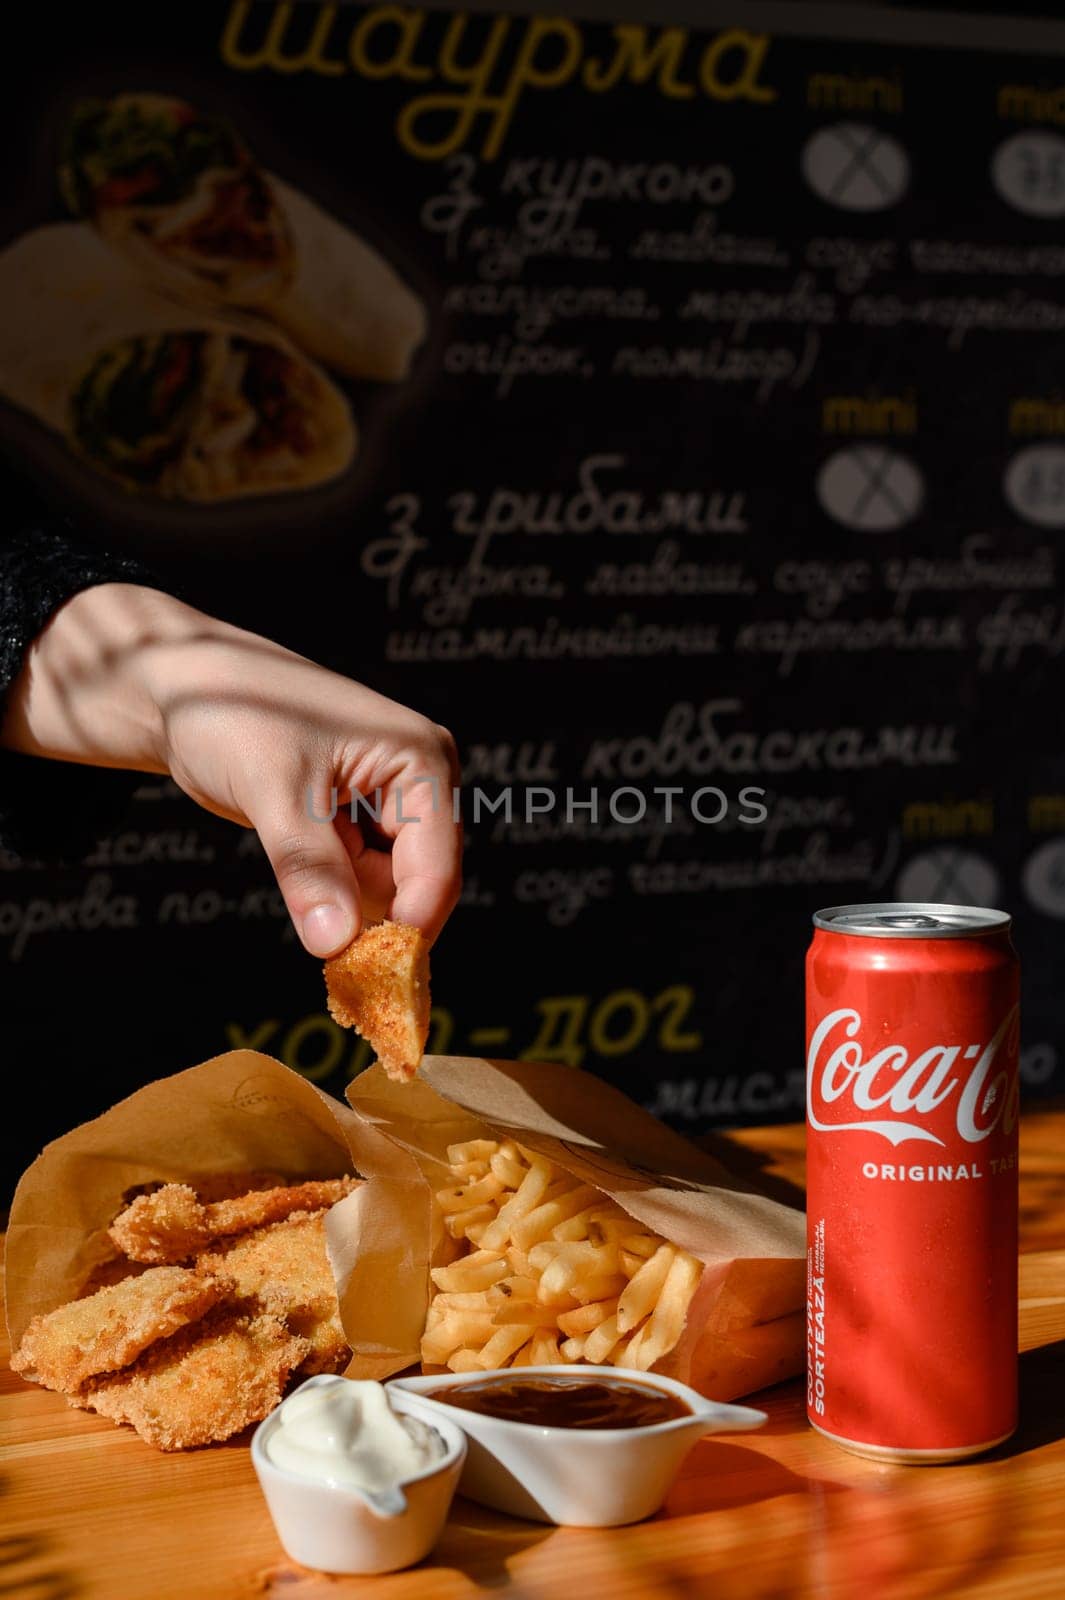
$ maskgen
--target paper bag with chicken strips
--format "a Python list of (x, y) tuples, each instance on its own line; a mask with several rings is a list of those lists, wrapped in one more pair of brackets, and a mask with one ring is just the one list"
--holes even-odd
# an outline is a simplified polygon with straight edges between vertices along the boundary
[[(147, 1442), (170, 1451), (224, 1439), (267, 1414), (293, 1379), (344, 1368), (350, 1355), (336, 1291), (339, 1276), (353, 1301), (372, 1300), (384, 1281), (401, 1305), (418, 1298), (424, 1274), (412, 1267), (412, 1254), (428, 1249), (428, 1218), (414, 1161), (343, 1105), (277, 1061), (253, 1051), (239, 1050), (154, 1082), (49, 1145), (22, 1176), (12, 1206), (4, 1268), (13, 1370), (77, 1406), (134, 1426)], [(375, 1176), (375, 1194), (389, 1198), (382, 1226), (366, 1210), (363, 1174)], [(343, 1316), (373, 1342), (373, 1307), (360, 1317), (349, 1304)], [(396, 1353), (385, 1344), (380, 1354), (387, 1371), (395, 1370)], [(351, 1240), (361, 1241), (363, 1262), (350, 1265)], [(398, 1322), (403, 1349), (419, 1330), (405, 1327)]]
[[(423, 1176), (432, 1240), (424, 1260), (421, 1337), (408, 1356), (428, 1367), (470, 1372), (511, 1365), (593, 1363), (668, 1373), (721, 1400), (734, 1398), (799, 1372), (804, 1360), (805, 1235), (802, 1214), (750, 1189), (724, 1167), (597, 1078), (564, 1066), (428, 1056), (416, 1081), (399, 1088), (376, 1066), (355, 1079), (347, 1095), (355, 1113), (412, 1155)], [(347, 1327), (353, 1349), (352, 1376), (366, 1371), (358, 1323)], [(364, 1203), (379, 1216), (389, 1201), (370, 1181)]]

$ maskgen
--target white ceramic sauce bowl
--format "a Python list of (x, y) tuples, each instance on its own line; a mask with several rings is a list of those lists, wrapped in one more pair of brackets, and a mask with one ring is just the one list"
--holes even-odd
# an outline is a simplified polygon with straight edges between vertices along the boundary
[[(554, 1366), (391, 1379), (386, 1386), (390, 1393), (401, 1392), (411, 1403), (410, 1412), (435, 1426), (452, 1419), (468, 1434), (469, 1447), (459, 1492), (483, 1504), (516, 1516), (564, 1525), (615, 1526), (643, 1520), (660, 1508), (683, 1459), (699, 1438), (714, 1432), (754, 1430), (767, 1420), (766, 1412), (711, 1401), (686, 1385), (666, 1377), (607, 1366)], [(640, 1383), (667, 1391), (689, 1406), (692, 1415), (649, 1426), (614, 1429), (563, 1428), (510, 1421), (429, 1398), (427, 1391), (455, 1388), (473, 1382), (517, 1378)]]
[[(338, 1574), (378, 1574), (397, 1570), (421, 1560), (437, 1542), (446, 1519), (467, 1453), (467, 1439), (456, 1420), (457, 1413), (429, 1416), (405, 1394), (390, 1387), (389, 1398), (393, 1409), (430, 1423), (443, 1442), (446, 1452), (422, 1473), (405, 1480), (395, 1489), (376, 1494), (352, 1488), (335, 1487), (280, 1467), (269, 1459), (267, 1448), (272, 1431), (278, 1426), (280, 1405), (257, 1427), (251, 1441), (252, 1461), (282, 1545), (291, 1558), (307, 1567)], [(339, 1381), (332, 1375), (316, 1375), (291, 1392)]]

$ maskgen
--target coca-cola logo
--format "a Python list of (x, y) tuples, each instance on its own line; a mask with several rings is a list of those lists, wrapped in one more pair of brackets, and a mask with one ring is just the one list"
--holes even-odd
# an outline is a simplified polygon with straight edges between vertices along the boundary
[[(866, 1056), (861, 1041), (862, 1017), (856, 1010), (845, 1008), (829, 1012), (812, 1032), (807, 1059), (807, 1108), (810, 1127), (820, 1131), (859, 1131), (879, 1133), (895, 1146), (912, 1139), (944, 1146), (946, 1142), (924, 1123), (952, 1097), (958, 1136), (972, 1145), (985, 1140), (1001, 1122), (1004, 1133), (1011, 1133), (1017, 1120), (1017, 1076), (1018, 1008), (1014, 1005), (987, 1043), (933, 1044), (913, 1055), (902, 1044), (889, 1044)], [(853, 1111), (865, 1114), (891, 1110), (893, 1118), (862, 1115), (861, 1120), (822, 1121), (828, 1107), (838, 1105), (844, 1116)]]

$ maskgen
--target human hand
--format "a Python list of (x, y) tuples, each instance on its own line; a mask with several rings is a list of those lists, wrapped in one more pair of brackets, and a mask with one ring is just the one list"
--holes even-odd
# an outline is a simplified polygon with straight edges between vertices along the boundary
[[(108, 584), (84, 591), (59, 609), (33, 646), (26, 669), (10, 695), (2, 742), (42, 756), (168, 773), (200, 806), (258, 832), (302, 943), (315, 956), (332, 956), (358, 934), (364, 919), (389, 918), (419, 926), (432, 942), (455, 904), (461, 880), (461, 827), (452, 818), (452, 790), (458, 779), (456, 750), (450, 734), (427, 718), (274, 643), (196, 611), (161, 593), (130, 585)], [(353, 822), (348, 810), (357, 796), (367, 797), (375, 817), (359, 806)]]

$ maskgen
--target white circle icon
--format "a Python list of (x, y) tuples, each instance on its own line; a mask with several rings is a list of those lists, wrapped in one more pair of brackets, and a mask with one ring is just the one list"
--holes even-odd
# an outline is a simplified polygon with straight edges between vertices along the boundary
[(1022, 879), (1024, 891), (1029, 901), (1036, 910), (1055, 918), (1065, 918), (1065, 838), (1059, 837), (1041, 846), (1029, 858), (1025, 865)]
[(841, 209), (856, 212), (875, 212), (897, 204), (906, 192), (909, 184), (910, 163), (905, 150), (895, 139), (873, 126), (857, 123), (843, 122), (821, 129), (810, 137), (802, 151), (801, 170), (808, 185), (822, 200)]
[(992, 182), (1000, 197), (1015, 209), (1027, 215), (1044, 218), (1065, 217), (1065, 139), (1054, 133), (1042, 132), (1020, 132), (1004, 140), (995, 151), (991, 165)]
[(999, 896), (999, 876), (994, 866), (983, 856), (951, 846), (944, 846), (920, 854), (912, 858), (902, 869), (896, 882), (896, 893), (899, 900), (959, 905), (994, 906)]
[(816, 483), (816, 492), (822, 507), (834, 520), (851, 529), (874, 532), (890, 531), (909, 523), (920, 509), (924, 494), (923, 476), (909, 458), (882, 446), (865, 444), (837, 451), (821, 466)]
[(1011, 458), (1003, 478), (1003, 492), (1010, 507), (1025, 520), (1041, 527), (1056, 528), (1065, 527), (1065, 444), (1040, 444), (1021, 449)]

